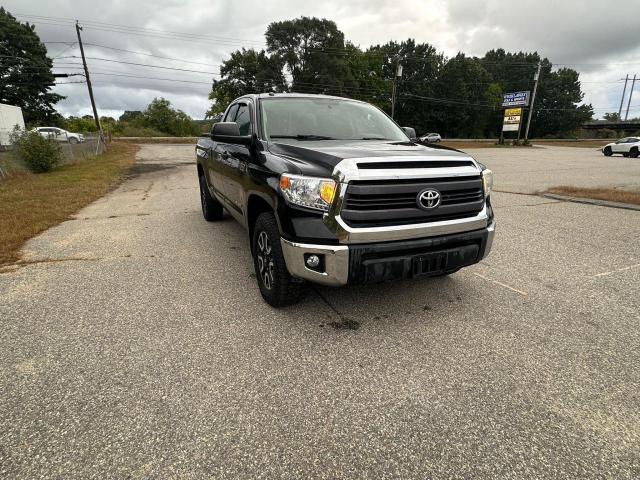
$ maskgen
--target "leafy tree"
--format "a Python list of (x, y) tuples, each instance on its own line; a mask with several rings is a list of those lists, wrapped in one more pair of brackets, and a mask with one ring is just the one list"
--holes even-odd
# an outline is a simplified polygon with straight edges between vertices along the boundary
[(98, 131), (92, 116), (90, 119), (72, 116), (71, 116), (65, 120), (64, 124), (64, 128), (69, 131), (74, 132), (93, 132)]
[(344, 34), (337, 27), (336, 23), (331, 20), (305, 17), (296, 19), (270, 23), (265, 34), (267, 45), (267, 50), (283, 59), (286, 67), (293, 79), (292, 90), (297, 91), (311, 91), (319, 93), (341, 93), (347, 89), (351, 89), (356, 86), (345, 56), (345, 45)]
[(170, 101), (163, 98), (155, 98), (143, 113), (144, 127), (152, 128), (164, 133), (175, 136), (190, 136), (199, 135), (200, 129), (196, 123), (185, 113), (172, 107)]
[(8, 12), (0, 6), (0, 102), (21, 107), (26, 123), (57, 124), (61, 123), (61, 116), (55, 112), (53, 105), (65, 97), (49, 91), (54, 82), (52, 71), (52, 61), (47, 55), (46, 47), (41, 43), (33, 25), (20, 23)]
[(593, 109), (591, 105), (576, 106), (582, 100), (584, 95), (581, 90), (578, 71), (567, 68), (562, 68), (553, 72), (548, 72), (546, 76), (541, 78), (533, 115), (531, 129), (531, 136), (541, 137), (548, 136), (565, 136), (576, 130), (581, 125), (593, 117)]
[(396, 74), (397, 64), (401, 62), (403, 69), (402, 76), (397, 82), (396, 121), (401, 125), (414, 127), (418, 133), (427, 130), (433, 123), (434, 113), (430, 103), (426, 103), (427, 98), (435, 95), (435, 82), (444, 59), (431, 44), (416, 44), (412, 38), (399, 43), (393, 41), (383, 45), (371, 46), (366, 53), (376, 58), (381, 65), (382, 78), (384, 82), (381, 86), (388, 100), (381, 105), (387, 112), (391, 114), (391, 93), (393, 80)]
[(611, 122), (618, 122), (621, 120), (620, 115), (616, 112), (613, 112), (609, 113), (605, 113), (603, 117), (604, 119), (605, 120)]
[(133, 121), (142, 117), (142, 112), (140, 111), (133, 111), (125, 110), (121, 116), (119, 117), (119, 121), (121, 121), (128, 122)]
[(280, 92), (287, 91), (287, 86), (283, 71), (284, 61), (277, 55), (269, 55), (263, 50), (243, 49), (232, 53), (230, 59), (224, 62), (220, 70), (222, 80), (214, 80), (212, 91), (209, 96), (213, 103), (211, 108), (205, 115), (209, 118), (223, 112), (231, 101), (240, 96), (251, 93), (272, 92)]

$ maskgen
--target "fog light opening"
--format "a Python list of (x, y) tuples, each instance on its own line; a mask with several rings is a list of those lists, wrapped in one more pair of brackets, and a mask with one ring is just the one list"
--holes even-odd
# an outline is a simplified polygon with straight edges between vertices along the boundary
[(305, 259), (305, 264), (308, 269), (318, 272), (325, 272), (325, 258), (323, 254), (306, 253), (304, 257)]

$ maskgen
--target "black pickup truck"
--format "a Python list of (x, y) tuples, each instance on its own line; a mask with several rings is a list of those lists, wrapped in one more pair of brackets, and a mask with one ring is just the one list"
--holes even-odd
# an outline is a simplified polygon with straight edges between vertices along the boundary
[(243, 96), (232, 102), (220, 122), (214, 125), (210, 135), (199, 139), (196, 147), (197, 167), (203, 216), (208, 221), (220, 220), (225, 209), (247, 229), (258, 283), (263, 298), (272, 306), (280, 307), (297, 301), (307, 281), (332, 286), (385, 281), (398, 278), (447, 275), (483, 259), (490, 252), (495, 230), (495, 220), (489, 197), (493, 179), (492, 172), (464, 153), (449, 149), (429, 147), (416, 143), (412, 129), (401, 128), (382, 111), (366, 102), (321, 95), (269, 93)]

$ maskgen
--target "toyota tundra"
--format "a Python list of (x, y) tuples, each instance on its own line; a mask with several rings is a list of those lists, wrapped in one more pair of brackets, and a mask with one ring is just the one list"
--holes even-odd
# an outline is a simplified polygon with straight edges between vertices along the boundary
[(269, 93), (243, 96), (230, 103), (220, 122), (214, 124), (210, 134), (199, 139), (196, 146), (197, 169), (203, 217), (208, 221), (221, 220), (224, 209), (247, 229), (259, 289), (266, 302), (277, 308), (298, 301), (306, 282), (335, 286), (387, 281), (391, 279), (448, 275), (485, 258), (491, 249), (496, 225), (490, 199), (493, 180), (492, 172), (469, 156), (456, 150), (422, 145), (411, 140), (413, 129), (400, 127), (380, 109), (362, 101), (322, 95)]

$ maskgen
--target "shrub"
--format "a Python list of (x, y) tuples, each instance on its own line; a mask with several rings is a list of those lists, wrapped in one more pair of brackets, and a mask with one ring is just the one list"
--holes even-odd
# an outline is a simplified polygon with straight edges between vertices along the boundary
[(129, 125), (122, 125), (122, 121), (117, 129), (114, 128), (113, 132), (114, 136), (119, 137), (161, 137), (168, 136), (168, 134), (160, 131), (153, 128), (133, 126)]
[(51, 170), (61, 162), (61, 148), (59, 144), (52, 139), (44, 138), (37, 132), (29, 131), (22, 131), (16, 128), (11, 135), (11, 141), (15, 147), (15, 153), (19, 159), (25, 163), (32, 172), (37, 173), (47, 172)]

